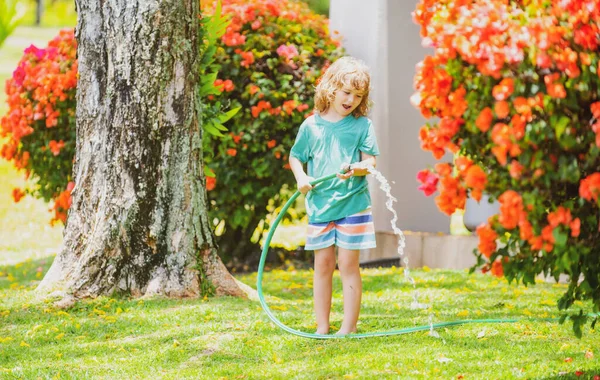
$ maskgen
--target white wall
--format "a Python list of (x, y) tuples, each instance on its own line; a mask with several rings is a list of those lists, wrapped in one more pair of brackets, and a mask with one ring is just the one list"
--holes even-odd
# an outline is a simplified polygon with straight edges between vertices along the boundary
[[(417, 0), (330, 0), (330, 31), (339, 31), (344, 38), (343, 45), (349, 54), (366, 62), (371, 67), (374, 107), (370, 116), (374, 123), (381, 152), (377, 167), (392, 184), (392, 194), (398, 199), (395, 209), (399, 217), (398, 227), (404, 230), (431, 232), (449, 232), (449, 218), (439, 212), (432, 197), (425, 197), (417, 188), (416, 173), (434, 162), (430, 153), (421, 151), (418, 133), (425, 120), (409, 101), (413, 91), (413, 81), (416, 65), (428, 52), (421, 46), (419, 28), (412, 20), (411, 13), (416, 6)], [(385, 196), (371, 180), (371, 189), (376, 227), (377, 231), (389, 231), (391, 214), (385, 207)]]

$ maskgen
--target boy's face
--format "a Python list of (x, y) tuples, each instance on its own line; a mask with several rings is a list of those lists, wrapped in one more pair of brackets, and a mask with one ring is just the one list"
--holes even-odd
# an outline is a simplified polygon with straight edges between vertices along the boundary
[(332, 106), (332, 110), (341, 116), (345, 117), (352, 113), (360, 104), (364, 96), (362, 92), (355, 89), (355, 88), (345, 85), (342, 88), (336, 91)]

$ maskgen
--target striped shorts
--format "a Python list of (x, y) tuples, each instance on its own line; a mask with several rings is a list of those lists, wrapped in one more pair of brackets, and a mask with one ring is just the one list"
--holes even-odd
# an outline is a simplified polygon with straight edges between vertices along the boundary
[(343, 248), (353, 250), (367, 249), (376, 247), (374, 227), (371, 210), (367, 209), (359, 213), (330, 222), (316, 223), (309, 223), (307, 233), (305, 250), (316, 250), (326, 248), (333, 245)]

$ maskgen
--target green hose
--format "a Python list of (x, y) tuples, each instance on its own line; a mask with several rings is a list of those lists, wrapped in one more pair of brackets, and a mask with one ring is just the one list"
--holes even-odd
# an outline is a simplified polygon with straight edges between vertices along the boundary
[[(292, 334), (307, 338), (320, 339), (357, 338), (398, 335), (434, 329), (451, 326), (474, 323), (512, 323), (526, 320), (531, 321), (535, 320), (540, 321), (554, 321), (559, 318), (528, 318), (524, 319), (520, 318), (512, 319), (490, 319), (468, 320), (453, 321), (433, 324), (383, 332), (366, 333), (342, 335), (324, 335), (304, 332), (288, 327), (273, 315), (265, 300), (262, 287), (264, 267), (271, 240), (278, 225), (288, 209), (295, 201), (300, 194), (297, 190), (283, 207), (276, 218), (271, 227), (265, 241), (260, 260), (257, 279), (257, 291), (261, 305), (268, 316), (274, 323), (282, 329)], [(309, 183), (313, 186), (325, 181), (335, 178), (337, 174), (332, 174), (317, 179)]]

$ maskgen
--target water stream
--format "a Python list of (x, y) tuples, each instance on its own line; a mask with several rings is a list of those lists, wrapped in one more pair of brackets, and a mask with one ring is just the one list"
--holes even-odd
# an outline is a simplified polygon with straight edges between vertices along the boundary
[[(413, 299), (410, 306), (412, 310), (419, 309), (426, 309), (431, 306), (428, 304), (419, 302), (419, 292), (416, 287), (416, 283), (411, 274), (409, 266), (409, 260), (404, 251), (406, 244), (405, 237), (401, 229), (397, 226), (398, 216), (393, 206), (394, 202), (398, 201), (391, 193), (391, 186), (383, 174), (371, 166), (366, 166), (369, 172), (379, 183), (379, 187), (385, 194), (387, 199), (385, 204), (387, 209), (392, 213), (391, 226), (394, 233), (398, 238), (397, 252), (401, 259), (404, 269), (405, 278), (413, 285)], [(429, 334), (434, 337), (439, 338), (439, 334), (433, 329), (433, 314), (429, 314), (430, 333)]]

